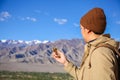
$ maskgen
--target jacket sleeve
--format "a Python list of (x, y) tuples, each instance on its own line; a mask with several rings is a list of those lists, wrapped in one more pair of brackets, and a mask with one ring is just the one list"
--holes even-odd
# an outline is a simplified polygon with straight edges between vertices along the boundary
[(63, 68), (67, 71), (67, 72), (77, 80), (78, 78), (77, 74), (78, 75), (79, 68), (72, 63), (70, 61), (67, 66)]
[(115, 56), (112, 50), (109, 49), (104, 47), (99, 47), (101, 48), (97, 48), (92, 54), (91, 59), (91, 71), (90, 76), (91, 74), (91, 80), (116, 80), (115, 73), (115, 64), (116, 60), (115, 62)]

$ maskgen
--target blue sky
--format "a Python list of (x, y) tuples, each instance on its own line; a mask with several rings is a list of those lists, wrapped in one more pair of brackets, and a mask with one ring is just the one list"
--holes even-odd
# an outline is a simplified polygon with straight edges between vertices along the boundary
[(114, 37), (116, 40), (120, 40), (120, 0), (0, 0), (0, 40), (3, 39), (23, 40), (48, 40), (52, 41), (61, 39), (65, 39), (82, 38), (79, 25), (80, 18), (91, 9), (95, 7), (99, 7), (104, 9), (107, 19), (107, 27), (105, 33), (110, 33), (113, 39)]

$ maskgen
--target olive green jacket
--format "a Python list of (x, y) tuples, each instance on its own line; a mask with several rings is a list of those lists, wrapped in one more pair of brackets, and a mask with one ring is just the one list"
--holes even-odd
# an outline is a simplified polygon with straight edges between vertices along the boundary
[(117, 80), (117, 67), (118, 67), (115, 54), (114, 53), (112, 50), (106, 47), (100, 47), (96, 49), (95, 50), (95, 46), (96, 46), (102, 43), (107, 43), (115, 47), (118, 47), (118, 43), (112, 39), (104, 36), (105, 35), (101, 35), (100, 37), (93, 41), (88, 43), (86, 43), (84, 53), (82, 60), (82, 62), (80, 66), (80, 68), (79, 68), (75, 66), (74, 66), (70, 61), (66, 67), (63, 68), (69, 73), (77, 80)]

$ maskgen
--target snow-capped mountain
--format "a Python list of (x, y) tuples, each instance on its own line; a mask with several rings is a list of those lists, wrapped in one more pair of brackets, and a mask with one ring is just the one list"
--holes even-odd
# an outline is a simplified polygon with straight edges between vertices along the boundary
[(0, 40), (0, 43), (2, 43), (6, 44), (4, 43), (9, 44), (25, 44), (32, 45), (37, 44), (51, 42), (47, 40), (42, 41), (38, 40), (27, 41), (19, 40)]
[(35, 40), (31, 41), (15, 40), (0, 40), (0, 63), (3, 62), (12, 62), (29, 63), (35, 63), (46, 64), (57, 63), (51, 56), (52, 50), (55, 46), (56, 47), (65, 54), (68, 59), (76, 63), (77, 62), (81, 63), (80, 62), (82, 55), (82, 53), (84, 49), (83, 48), (84, 43), (82, 39), (72, 39), (70, 40), (60, 40), (52, 42), (47, 40), (43, 41)]

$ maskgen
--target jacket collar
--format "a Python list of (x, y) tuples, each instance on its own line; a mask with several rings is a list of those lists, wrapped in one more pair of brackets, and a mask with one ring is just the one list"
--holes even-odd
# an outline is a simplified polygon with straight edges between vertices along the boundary
[(111, 40), (110, 35), (111, 34), (104, 34), (102, 35), (101, 35), (96, 39), (90, 41), (86, 44), (89, 45), (96, 46), (102, 43), (105, 43), (110, 41)]

